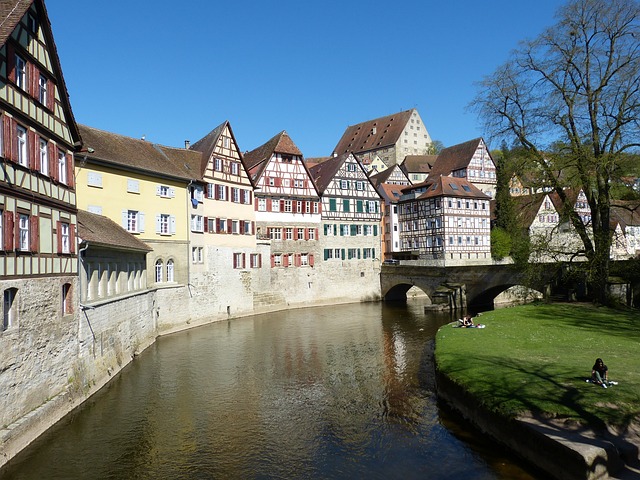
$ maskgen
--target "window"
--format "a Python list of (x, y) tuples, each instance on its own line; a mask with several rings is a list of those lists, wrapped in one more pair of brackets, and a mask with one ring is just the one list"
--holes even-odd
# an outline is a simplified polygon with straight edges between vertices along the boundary
[(308, 258), (309, 258), (307, 253), (303, 253), (301, 254), (300, 255), (300, 265), (303, 266), (307, 266), (309, 265)]
[(348, 189), (348, 181), (346, 180), (341, 180), (341, 186), (340, 188), (344, 190), (347, 189)]
[(292, 211), (292, 201), (290, 200), (285, 200), (284, 205), (284, 211), (287, 213), (291, 213)]
[(60, 183), (66, 184), (68, 183), (67, 172), (67, 158), (65, 152), (59, 152), (58, 157), (58, 179)]
[(275, 240), (281, 240), (282, 238), (282, 229), (280, 228), (271, 228), (270, 230), (269, 228), (270, 234), (270, 239)]
[(163, 272), (164, 266), (162, 260), (157, 260), (155, 264), (155, 282), (160, 284), (163, 280)]
[(239, 221), (237, 220), (232, 220), (231, 225), (231, 233), (234, 234), (238, 234), (240, 233), (239, 228)]
[(280, 210), (280, 203), (278, 199), (273, 199), (271, 200), (272, 208), (271, 210), (274, 212), (279, 212)]
[(202, 215), (193, 215), (192, 213), (191, 218), (191, 231), (198, 232), (203, 232), (204, 230), (204, 226), (203, 221), (204, 219)]
[(276, 267), (282, 266), (282, 255), (280, 254), (274, 254), (273, 257), (273, 266)]
[(26, 63), (24, 59), (18, 55), (15, 55), (15, 82), (18, 87), (26, 91), (27, 82), (26, 73)]
[(30, 240), (30, 236), (29, 227), (30, 219), (29, 215), (19, 214), (19, 243), (18, 248), (22, 251), (29, 251)]
[(227, 220), (224, 218), (219, 218), (217, 224), (218, 222), (218, 230), (217, 228), (218, 233), (225, 233), (227, 230)]
[(73, 313), (72, 284), (66, 283), (62, 286), (61, 297), (61, 311), (62, 315), (68, 315)]
[(245, 255), (242, 253), (234, 253), (233, 256), (233, 268), (236, 269), (241, 269), (245, 268), (245, 261), (244, 263)]
[(9, 288), (4, 291), (3, 298), (3, 317), (2, 330), (6, 330), (15, 324), (16, 316), (16, 304), (17, 288)]
[(204, 187), (201, 185), (194, 185), (191, 190), (191, 197), (192, 201), (198, 201), (196, 202), (202, 203), (204, 198)]
[(296, 239), (300, 240), (303, 239), (304, 239), (304, 228), (297, 228)]
[(174, 282), (174, 261), (170, 258), (167, 262), (166, 267), (166, 278), (167, 282)]
[(285, 228), (285, 239), (288, 240), (293, 240), (293, 228)]
[(157, 227), (156, 232), (162, 235), (167, 235), (171, 234), (171, 230), (170, 226), (171, 222), (171, 216), (167, 214), (160, 214), (157, 218)]
[(17, 129), (17, 152), (18, 156), (17, 160), (20, 165), (24, 166), (28, 166), (27, 133), (26, 129), (18, 124)]
[(192, 247), (192, 262), (195, 263), (203, 263), (203, 247)]
[(135, 233), (140, 233), (144, 231), (144, 217), (143, 213), (138, 211), (132, 210), (124, 210), (123, 213), (123, 225), (128, 232)]
[(231, 190), (232, 194), (232, 201), (236, 203), (240, 203), (240, 189), (236, 188), (232, 188)]
[(70, 245), (70, 224), (62, 222), (60, 225), (61, 232), (60, 233), (61, 249), (61, 253), (67, 254), (71, 252)]
[(238, 175), (239, 173), (239, 164), (235, 162), (232, 162), (231, 165), (231, 173), (234, 175)]
[(40, 172), (44, 175), (49, 175), (48, 147), (48, 144), (46, 140), (40, 137), (39, 142), (39, 148)]
[(250, 255), (250, 267), (253, 268), (260, 268), (261, 266), (261, 254), (254, 253)]
[(262, 198), (259, 198), (258, 201), (258, 211), (266, 211), (266, 199)]
[(318, 214), (319, 212), (319, 202), (313, 202), (313, 212), (314, 214)]
[(39, 77), (38, 90), (38, 99), (41, 104), (46, 105), (47, 105), (47, 78), (41, 74)]
[(161, 197), (164, 198), (171, 198), (175, 196), (175, 192), (174, 189), (166, 185), (158, 185), (156, 190), (156, 194)]
[(216, 231), (216, 219), (214, 218), (207, 218), (207, 231), (210, 233), (215, 233)]

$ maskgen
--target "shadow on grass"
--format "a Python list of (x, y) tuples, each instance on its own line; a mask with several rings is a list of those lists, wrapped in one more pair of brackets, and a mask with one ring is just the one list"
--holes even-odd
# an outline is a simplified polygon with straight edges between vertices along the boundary
[(640, 311), (613, 310), (605, 307), (598, 307), (588, 303), (568, 303), (566, 304), (551, 304), (548, 308), (536, 310), (533, 306), (535, 319), (546, 319), (565, 324), (569, 327), (575, 327), (592, 331), (597, 334), (618, 335), (627, 338), (634, 338), (640, 340)]
[[(473, 385), (464, 386), (488, 409), (507, 417), (529, 416), (533, 419), (538, 430), (548, 435), (565, 437), (569, 434), (582, 444), (603, 447), (609, 442), (615, 446), (626, 463), (634, 466), (638, 464), (638, 445), (630, 441), (626, 434), (631, 426), (640, 424), (640, 410), (637, 405), (627, 406), (623, 412), (613, 396), (607, 395), (608, 391), (586, 382), (584, 376), (575, 376), (575, 372), (558, 373), (557, 365), (540, 365), (523, 359), (486, 355), (475, 356), (471, 362), (464, 354), (449, 353), (447, 363), (456, 367), (446, 369), (445, 373), (452, 378), (474, 378)], [(490, 373), (494, 370), (505, 373), (498, 376)], [(465, 370), (477, 368), (479, 372), (470, 373)], [(602, 395), (602, 400), (594, 399), (594, 395)], [(594, 461), (606, 463), (602, 457)], [(554, 415), (547, 412), (559, 412)]]

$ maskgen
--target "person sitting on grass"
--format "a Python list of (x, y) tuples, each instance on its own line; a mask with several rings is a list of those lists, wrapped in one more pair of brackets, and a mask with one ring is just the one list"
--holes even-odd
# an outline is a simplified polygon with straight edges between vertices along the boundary
[(474, 326), (473, 321), (471, 316), (467, 315), (465, 315), (462, 320), (462, 324), (461, 326), (466, 328)]
[(602, 386), (603, 388), (607, 388), (608, 378), (608, 367), (606, 366), (601, 358), (597, 358), (592, 368), (592, 376), (591, 378), (592, 382)]

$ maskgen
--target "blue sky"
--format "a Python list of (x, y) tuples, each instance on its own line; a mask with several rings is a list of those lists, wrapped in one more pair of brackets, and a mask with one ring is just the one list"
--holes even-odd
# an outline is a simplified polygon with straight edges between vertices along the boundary
[(187, 139), (194, 143), (226, 119), (230, 121), (241, 150), (252, 150), (285, 129), (307, 158), (329, 155), (347, 126), (414, 107), (418, 109), (431, 137), (449, 146), (484, 135), (475, 114), (465, 109), (477, 92), (475, 83), (496, 69), (521, 40), (534, 37), (555, 21), (554, 15), (563, 2), (556, 0), (409, 0), (402, 2), (327, 0), (320, 2), (299, 1), (187, 0), (172, 3), (165, 0), (47, 0), (47, 6), (76, 122), (117, 133), (181, 148)]

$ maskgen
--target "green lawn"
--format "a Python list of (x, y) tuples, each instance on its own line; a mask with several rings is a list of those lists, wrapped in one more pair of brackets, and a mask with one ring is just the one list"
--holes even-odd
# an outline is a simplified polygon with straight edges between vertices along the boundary
[[(484, 329), (454, 328), (450, 325), (443, 326), (436, 336), (436, 361), (439, 369), (457, 383), (462, 385), (489, 409), (510, 416), (531, 412), (544, 412), (556, 417), (571, 419), (592, 425), (607, 424), (621, 426), (640, 422), (640, 313), (616, 310), (584, 304), (532, 304), (487, 312), (473, 320), (486, 325)], [(596, 357), (602, 357), (609, 370), (609, 379), (618, 381), (619, 385), (606, 389), (586, 382)]]

